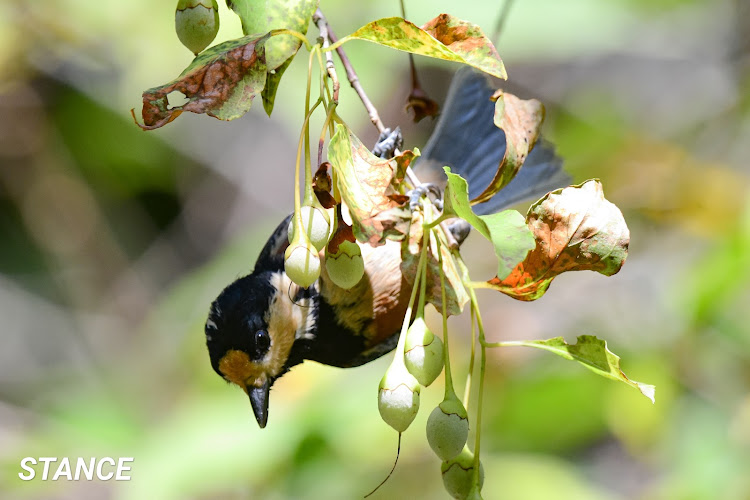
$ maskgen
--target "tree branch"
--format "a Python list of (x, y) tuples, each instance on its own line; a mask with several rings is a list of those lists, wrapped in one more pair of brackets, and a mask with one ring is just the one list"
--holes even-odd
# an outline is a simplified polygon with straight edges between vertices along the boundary
[[(330, 44), (331, 40), (328, 23), (321, 10), (318, 8), (314, 14), (313, 19), (319, 30), (322, 41), (322, 46), (325, 50)], [(340, 85), (331, 52), (325, 51), (326, 63), (326, 70), (333, 83), (333, 102), (338, 105)]]
[[(348, 80), (362, 102), (373, 124), (381, 134), (386, 128), (381, 120), (377, 110), (365, 92), (359, 80), (359, 78), (342, 46), (339, 46), (335, 49), (345, 69)], [(328, 23), (325, 17), (319, 8), (313, 17), (321, 32), (321, 36), (324, 30), (319, 27), (324, 24), (327, 36), (331, 44), (335, 44), (338, 39)], [(459, 246), (445, 222), (441, 222), (440, 226), (444, 233), (447, 242), (450, 249), (458, 249)], [(406, 173), (408, 180), (415, 188), (422, 184), (413, 171), (412, 167), (408, 167)], [(395, 150), (397, 155), (399, 150)]]

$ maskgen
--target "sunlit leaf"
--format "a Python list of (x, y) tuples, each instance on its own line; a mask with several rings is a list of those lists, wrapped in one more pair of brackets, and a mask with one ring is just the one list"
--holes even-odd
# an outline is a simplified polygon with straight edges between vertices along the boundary
[(328, 157), (336, 170), (338, 187), (352, 217), (354, 234), (360, 242), (368, 242), (374, 246), (384, 244), (386, 238), (401, 240), (407, 235), (411, 217), (408, 208), (404, 208), (400, 202), (393, 200), (399, 198), (395, 188), (403, 179), (406, 169), (417, 156), (419, 152), (406, 151), (390, 160), (379, 158), (372, 154), (369, 149), (360, 142), (358, 138), (342, 125), (337, 125), (336, 132), (329, 142)]
[(544, 340), (520, 341), (501, 342), (505, 346), (524, 346), (540, 348), (554, 353), (569, 360), (577, 361), (599, 375), (604, 377), (623, 382), (637, 389), (646, 397), (655, 403), (655, 386), (630, 380), (620, 369), (620, 358), (609, 350), (605, 341), (590, 335), (582, 335), (577, 337), (577, 343), (573, 345), (567, 344), (562, 336)]
[(490, 39), (486, 37), (478, 26), (456, 18), (447, 14), (441, 14), (420, 28), (405, 19), (398, 17), (385, 18), (369, 23), (341, 40), (343, 42), (352, 39), (366, 40), (395, 49), (420, 55), (467, 64), (496, 77), (506, 79), (507, 75), (502, 61)]
[[(319, 0), (227, 0), (227, 6), (236, 13), (241, 21), (243, 31), (245, 35), (264, 33), (277, 29), (287, 29), (306, 34), (312, 16), (317, 8)], [(272, 112), (277, 88), (283, 74), (301, 45), (301, 40), (289, 35), (277, 35), (266, 42), (266, 63), (269, 74), (267, 83), (262, 93), (264, 108), (269, 116)]]
[(507, 210), (494, 214), (483, 216), (476, 215), (471, 208), (468, 193), (468, 186), (465, 180), (457, 174), (451, 173), (449, 167), (444, 167), (448, 180), (444, 196), (444, 214), (457, 216), (467, 221), (488, 240), (492, 242), (498, 261), (498, 269), (497, 276), (504, 278), (508, 276), (518, 263), (522, 261), (535, 246), (535, 239), (528, 227), (524, 218), (520, 213), (514, 210)]
[[(253, 99), (263, 90), (266, 79), (266, 69), (264, 46), (269, 34), (262, 35), (250, 35), (214, 46), (201, 53), (179, 77), (168, 84), (147, 90), (143, 94), (143, 108), (142, 113), (144, 125), (138, 125), (147, 130), (159, 128), (172, 121), (184, 111), (207, 114), (222, 120), (230, 120), (240, 117), (250, 109)], [(169, 93), (180, 92), (187, 98), (187, 102), (179, 106), (169, 106)]]
[(522, 166), (528, 154), (534, 146), (538, 138), (544, 115), (544, 109), (541, 103), (535, 99), (523, 100), (513, 95), (498, 90), (491, 98), (496, 100), (495, 105), (494, 124), (504, 131), (506, 140), (505, 152), (493, 179), (483, 192), (474, 198), (471, 202), (476, 203), (487, 201), (514, 178)]
[(536, 246), (520, 264), (504, 279), (497, 277), (480, 286), (496, 289), (516, 299), (527, 301), (535, 300), (545, 293), (554, 277), (565, 271), (592, 270), (608, 276), (618, 272), (626, 260), (629, 241), (629, 231), (621, 212), (616, 206), (604, 198), (601, 183), (596, 180), (589, 180), (582, 184), (553, 191), (531, 206), (526, 219), (536, 241)]

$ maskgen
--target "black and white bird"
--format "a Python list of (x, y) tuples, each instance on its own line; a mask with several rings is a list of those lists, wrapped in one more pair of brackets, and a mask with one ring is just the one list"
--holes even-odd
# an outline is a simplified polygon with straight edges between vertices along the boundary
[[(366, 244), (360, 245), (365, 266), (364, 276), (357, 285), (345, 291), (329, 279), (323, 265), (320, 278), (306, 290), (294, 284), (284, 272), (284, 252), (288, 245), (287, 232), (290, 215), (277, 227), (260, 253), (252, 273), (238, 279), (225, 288), (211, 306), (205, 328), (206, 339), (212, 367), (225, 380), (242, 388), (248, 395), (259, 426), (265, 427), (268, 417), (269, 391), (275, 380), (306, 359), (337, 367), (356, 367), (382, 356), (394, 348), (406, 310), (411, 288), (401, 271), (401, 243), (390, 241), (376, 248)], [(434, 178), (431, 173), (442, 175), (442, 167), (447, 166), (467, 180), (471, 197), (478, 195), (494, 176), (505, 149), (505, 133), (493, 124), (494, 104), (488, 99), (494, 91), (486, 75), (463, 68), (453, 78), (443, 110), (435, 129), (415, 166), (416, 175)], [(562, 162), (550, 144), (540, 139), (530, 153), (517, 176), (502, 190), (488, 201), (474, 207), (478, 214), (492, 213), (566, 185), (570, 180), (562, 169)]]

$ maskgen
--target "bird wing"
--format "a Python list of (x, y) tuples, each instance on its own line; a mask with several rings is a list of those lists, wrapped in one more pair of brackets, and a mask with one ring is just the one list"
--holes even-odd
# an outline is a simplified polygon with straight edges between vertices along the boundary
[[(494, 125), (494, 103), (488, 99), (495, 91), (486, 75), (470, 68), (461, 68), (452, 80), (441, 116), (414, 169), (421, 179), (445, 178), (441, 167), (450, 166), (452, 172), (460, 175), (468, 181), (470, 199), (479, 195), (492, 180), (504, 155), (506, 144), (505, 133)], [(511, 182), (488, 201), (474, 206), (474, 210), (479, 214), (493, 213), (525, 200), (541, 196), (554, 189), (569, 185), (570, 177), (562, 170), (562, 159), (556, 155), (553, 144), (540, 138), (528, 156), (522, 168)]]

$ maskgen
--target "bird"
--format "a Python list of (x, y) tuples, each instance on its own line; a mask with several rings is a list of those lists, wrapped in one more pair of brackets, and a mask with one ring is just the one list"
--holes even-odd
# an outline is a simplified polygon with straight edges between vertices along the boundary
[[(401, 244), (391, 240), (380, 246), (360, 245), (365, 267), (363, 278), (351, 289), (345, 290), (333, 283), (322, 265), (320, 278), (308, 288), (299, 287), (284, 273), (284, 253), (288, 245), (289, 214), (276, 228), (261, 251), (252, 273), (237, 279), (226, 287), (211, 304), (205, 326), (205, 337), (212, 368), (224, 380), (241, 388), (248, 395), (257, 424), (263, 429), (268, 422), (269, 396), (273, 383), (295, 366), (307, 360), (342, 368), (357, 367), (380, 357), (395, 349), (412, 287), (401, 272)], [(505, 150), (505, 133), (493, 124), (494, 103), (489, 100), (495, 89), (483, 73), (466, 68), (458, 71), (452, 79), (443, 109), (434, 130), (414, 167), (416, 174), (437, 179), (436, 175), (444, 175), (439, 167), (448, 166), (467, 180), (471, 197), (477, 196), (492, 179)], [(569, 184), (569, 177), (565, 172), (552, 144), (540, 138), (517, 175), (508, 185), (488, 201), (474, 207), (478, 214), (492, 213)]]

